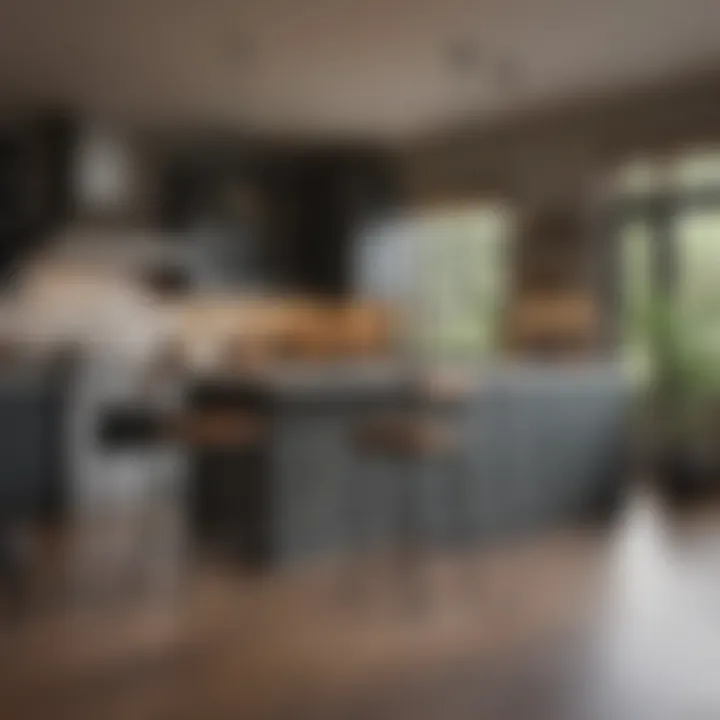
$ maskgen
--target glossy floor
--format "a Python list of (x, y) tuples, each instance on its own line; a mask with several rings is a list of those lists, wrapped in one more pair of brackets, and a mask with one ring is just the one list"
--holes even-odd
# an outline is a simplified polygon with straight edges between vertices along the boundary
[(4, 718), (355, 718), (428, 720), (457, 718), (659, 720), (720, 717), (720, 687), (715, 678), (720, 659), (720, 513), (710, 508), (678, 515), (649, 494), (634, 496), (609, 530), (567, 530), (458, 557), (428, 558), (421, 566), (399, 573), (392, 562), (378, 558), (362, 563), (319, 566), (263, 577), (246, 576), (234, 568), (198, 563), (179, 565), (147, 541), (136, 551), (105, 553), (99, 562), (76, 563), (67, 542), (48, 559), (35, 581), (34, 598), (22, 616), (4, 620), (0, 645), (0, 715)]

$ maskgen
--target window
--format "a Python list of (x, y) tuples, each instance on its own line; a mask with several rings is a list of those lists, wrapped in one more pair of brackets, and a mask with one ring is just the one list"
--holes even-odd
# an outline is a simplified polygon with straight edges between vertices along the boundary
[(635, 369), (644, 367), (650, 357), (647, 328), (653, 304), (660, 296), (668, 297), (693, 345), (720, 357), (720, 152), (713, 149), (696, 149), (675, 156), (633, 161), (624, 167), (619, 175), (617, 204), (621, 219), (618, 235), (620, 239), (622, 314), (622, 335), (624, 355)]
[(649, 316), (652, 309), (653, 288), (652, 267), (652, 226), (641, 218), (626, 221), (622, 226), (620, 240), (622, 313), (621, 324), (621, 342), (624, 359), (633, 373), (643, 376), (648, 372), (651, 354), (650, 339), (648, 329)]
[(512, 227), (511, 213), (501, 204), (483, 203), (421, 210), (368, 228), (360, 240), (356, 269), (360, 293), (389, 300), (400, 312), (407, 346), (424, 354), (454, 358), (475, 358), (487, 355), (498, 347), (501, 315), (508, 288), (509, 238)]
[(689, 207), (677, 213), (674, 220), (673, 235), (676, 239), (676, 298), (679, 316), (684, 324), (692, 333), (694, 340), (704, 349), (720, 359), (720, 197), (717, 207)]

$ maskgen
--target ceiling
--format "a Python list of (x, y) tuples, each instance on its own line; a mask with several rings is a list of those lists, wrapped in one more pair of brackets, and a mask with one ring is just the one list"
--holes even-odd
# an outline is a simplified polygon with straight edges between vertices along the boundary
[(476, 117), (481, 121), (507, 110), (587, 92), (654, 80), (719, 64), (720, 2), (707, 0), (2, 0), (0, 7), (0, 99), (69, 104), (89, 113), (121, 117), (143, 122), (216, 124), (258, 133), (320, 138), (337, 136), (397, 140)]

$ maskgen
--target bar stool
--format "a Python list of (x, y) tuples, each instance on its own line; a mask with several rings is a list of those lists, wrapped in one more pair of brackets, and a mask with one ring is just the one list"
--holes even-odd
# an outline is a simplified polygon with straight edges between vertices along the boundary
[(431, 480), (439, 464), (448, 477), (441, 484), (441, 511), (445, 516), (452, 515), (453, 505), (464, 502), (464, 498), (458, 498), (458, 489), (463, 487), (462, 478), (457, 475), (462, 472), (460, 446), (456, 422), (442, 414), (432, 398), (425, 397), (411, 401), (399, 409), (370, 413), (360, 422), (355, 434), (354, 445), (359, 471), (353, 480), (348, 502), (348, 522), (355, 543), (364, 544), (366, 531), (361, 514), (366, 507), (367, 463), (373, 460), (385, 460), (392, 464), (393, 501), (392, 505), (393, 545), (403, 583), (409, 589), (411, 602), (416, 605), (422, 602), (421, 566), (427, 549), (425, 503), (427, 481)]
[[(261, 448), (266, 437), (267, 423), (257, 412), (234, 409), (211, 408), (194, 410), (183, 410), (173, 413), (169, 413), (150, 408), (126, 407), (116, 407), (106, 414), (101, 427), (101, 434), (104, 446), (113, 449), (139, 449), (157, 446), (169, 442), (183, 442), (197, 451), (213, 453), (249, 453)], [(235, 539), (231, 544), (240, 546), (241, 553), (248, 554), (244, 535), (250, 530), (233, 523), (232, 528)], [(224, 497), (221, 502), (236, 521), (238, 509), (235, 500), (243, 494), (233, 492), (233, 498)], [(203, 511), (197, 505), (203, 495), (201, 488), (194, 488), (190, 498), (193, 514)], [(227, 530), (231, 523), (220, 523), (221, 527), (213, 528), (221, 533)], [(248, 481), (247, 477), (237, 477), (236, 482)], [(152, 504), (148, 495), (148, 505)], [(243, 517), (249, 513), (240, 513)]]

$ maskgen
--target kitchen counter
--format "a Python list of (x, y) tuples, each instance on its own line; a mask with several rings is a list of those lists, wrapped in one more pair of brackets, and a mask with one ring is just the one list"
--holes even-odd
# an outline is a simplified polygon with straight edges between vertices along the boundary
[[(544, 525), (570, 523), (611, 506), (622, 484), (626, 413), (629, 394), (618, 368), (609, 365), (551, 366), (525, 364), (487, 369), (473, 377), (460, 373), (420, 374), (429, 402), (422, 405), (429, 415), (451, 422), (459, 444), (451, 463), (437, 463), (417, 484), (418, 501), (423, 509), (424, 537), (433, 545), (478, 542), (513, 533), (529, 532)], [(366, 412), (396, 411), (409, 386), (406, 370), (398, 366), (346, 366), (331, 368), (294, 368), (256, 374), (215, 374), (195, 377), (189, 403), (196, 407), (233, 407), (253, 412), (268, 422), (263, 441), (250, 448), (197, 450), (195, 480), (200, 496), (214, 493), (227, 523), (238, 530), (241, 546), (265, 562), (285, 564), (353, 550), (355, 540), (347, 525), (347, 498), (363, 498), (365, 534), (376, 547), (390, 541), (396, 529), (394, 489), (401, 468), (397, 462), (369, 457), (359, 451), (354, 438)], [(442, 498), (457, 498), (452, 507)]]

